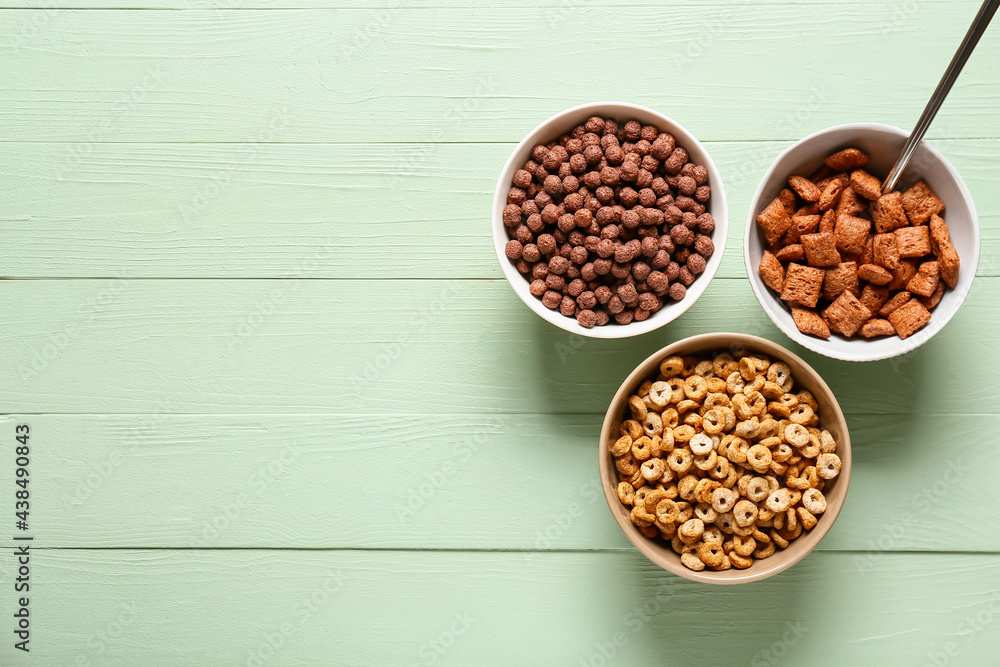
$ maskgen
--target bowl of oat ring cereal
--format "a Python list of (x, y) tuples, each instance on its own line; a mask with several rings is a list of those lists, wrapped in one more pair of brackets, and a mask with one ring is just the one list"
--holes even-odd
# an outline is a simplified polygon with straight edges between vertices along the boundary
[(780, 345), (758, 337), (733, 333), (712, 333), (690, 337), (667, 346), (647, 358), (622, 382), (607, 411), (600, 437), (599, 468), (605, 496), (613, 517), (632, 544), (655, 565), (691, 580), (716, 584), (737, 584), (768, 578), (792, 566), (816, 547), (835, 522), (847, 495), (851, 469), (851, 444), (846, 421), (832, 390), (806, 362)]
[(727, 203), (721, 177), (706, 149), (681, 124), (654, 110), (633, 104), (604, 102), (574, 107), (553, 116), (531, 131), (512, 152), (499, 176), (493, 201), (492, 229), (495, 251), (504, 274), (517, 296), (537, 315), (566, 331), (596, 338), (621, 338), (649, 332), (681, 316), (705, 290), (721, 263), (728, 227)]

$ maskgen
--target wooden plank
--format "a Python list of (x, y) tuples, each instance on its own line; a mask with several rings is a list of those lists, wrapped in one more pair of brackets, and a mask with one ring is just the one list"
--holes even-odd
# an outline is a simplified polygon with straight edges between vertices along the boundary
[[(224, 9), (165, 11), (4, 10), (7, 39), (0, 87), (7, 92), (0, 101), (0, 139), (80, 142), (82, 152), (101, 141), (349, 141), (515, 141), (550, 114), (595, 97), (636, 101), (662, 110), (686, 125), (697, 137), (712, 140), (794, 140), (814, 130), (849, 121), (876, 120), (910, 128), (976, 11), (976, 3), (874, 3), (854, 2), (793, 4), (719, 3), (694, 9), (686, 4), (577, 7), (575, 3), (550, 3), (549, 7), (497, 8), (402, 7), (382, 13), (370, 9), (245, 11)], [(999, 98), (1000, 42), (987, 38), (980, 44), (931, 129), (931, 138), (979, 137), (992, 123)], [(856, 71), (881, 62), (893, 62), (892, 95), (886, 94), (886, 77), (859, 76)], [(586, 71), (587, 87), (581, 88), (579, 76), (562, 76), (570, 61), (575, 71)], [(621, 35), (627, 32), (629, 48), (621, 49)], [(843, 58), (818, 58), (817, 54), (843, 54)]]
[[(391, 13), (403, 8), (416, 9), (440, 9), (447, 8), (464, 9), (477, 8), (476, 4), (468, 0), (411, 0), (407, 3), (400, 0), (345, 0), (334, 3), (327, 0), (81, 0), (51, 0), (44, 2), (25, 0), (1, 0), (0, 9), (121, 9), (125, 10), (182, 9), (226, 10), (285, 9), (325, 9), (380, 10), (384, 12), (376, 23), (386, 23), (392, 18)], [(641, 7), (658, 8), (662, 5), (654, 0), (616, 0), (601, 2), (594, 0), (575, 0), (571, 3), (564, 0), (505, 0), (503, 8), (540, 8), (552, 11), (546, 13), (554, 21), (563, 19), (575, 13), (588, 11), (602, 7)], [(919, 7), (893, 6), (898, 0), (872, 0), (871, 4), (880, 9), (892, 9), (885, 14), (890, 18), (890, 27), (894, 28), (919, 15)], [(716, 8), (723, 5), (697, 0), (685, 0), (671, 4), (703, 10), (707, 7)], [(746, 4), (763, 8), (784, 4), (779, 0), (738, 0)], [(926, 4), (944, 2), (971, 7), (975, 5), (975, 0), (926, 0)], [(796, 0), (796, 4), (819, 4), (823, 0)]]
[[(307, 0), (0, 0), (0, 26), (0, 85), (3, 258), (0, 285), (0, 404), (0, 434), (24, 419), (32, 425), (32, 654), (0, 642), (0, 665), (454, 665), (676, 663), (782, 664), (992, 664), (1000, 646), (1000, 542), (969, 509), (995, 506), (993, 423), (1000, 412), (995, 356), (1000, 142), (990, 124), (997, 107), (1000, 42), (984, 39), (930, 135), (967, 178), (985, 225), (981, 277), (961, 314), (934, 342), (901, 359), (861, 366), (805, 354), (840, 394), (855, 438), (852, 497), (823, 548), (786, 573), (751, 587), (713, 589), (667, 575), (643, 560), (622, 538), (597, 492), (594, 439), (607, 399), (632, 365), (668, 340), (708, 330), (744, 330), (784, 341), (757, 306), (743, 275), (740, 232), (752, 190), (772, 157), (790, 141), (820, 127), (853, 119), (911, 125), (979, 2), (684, 3), (513, 0), (489, 9), (465, 0), (348, 0), (337, 5)], [(663, 108), (708, 141), (729, 185), (733, 225), (721, 278), (681, 322), (637, 340), (601, 342), (566, 335), (528, 313), (499, 278), (485, 225), (493, 181), (512, 144), (547, 114), (581, 101), (579, 77), (531, 78), (570, 67), (585, 73), (590, 89)], [(860, 76), (871, 61), (899, 63), (889, 80)], [(9, 544), (0, 560), (0, 580), (12, 582), (17, 564)], [(10, 498), (10, 476), (0, 475), (0, 495)]]
[[(895, 664), (930, 664), (938, 653), (954, 664), (991, 665), (1000, 645), (1000, 556), (960, 554), (889, 555), (873, 570), (859, 573), (852, 553), (817, 552), (781, 575), (752, 585), (716, 587), (690, 582), (655, 568), (635, 552), (526, 554), (512, 553), (317, 551), (143, 551), (35, 550), (31, 559), (31, 654), (21, 654), (6, 640), (0, 647), (4, 665), (76, 665), (129, 666), (140, 664), (315, 665), (505, 665), (531, 663), (580, 666), (643, 662), (653, 656), (677, 665), (701, 664), (708, 653), (721, 664), (881, 665), (889, 654)], [(12, 558), (0, 561), (0, 573), (9, 581)]]
[[(512, 149), (511, 144), (269, 145), (253, 147), (229, 144), (97, 144), (77, 162), (74, 145), (62, 143), (0, 143), (0, 169), (9, 188), (0, 203), (0, 223), (4, 230), (2, 275), (18, 277), (279, 277), (291, 274), (320, 278), (501, 278), (489, 234), (490, 206), (498, 172)], [(708, 146), (723, 176), (730, 206), (730, 232), (720, 276), (743, 278), (743, 228), (747, 208), (761, 176), (787, 142), (717, 142)], [(1000, 276), (1000, 196), (993, 184), (1000, 180), (1000, 141), (993, 139), (934, 141), (964, 176), (981, 215), (982, 237), (980, 276)]]
[[(746, 280), (717, 279), (683, 317), (655, 332), (631, 339), (595, 340), (571, 335), (543, 321), (523, 305), (504, 281), (111, 280), (29, 280), (0, 283), (5, 316), (0, 324), (0, 400), (8, 412), (157, 412), (221, 413), (322, 412), (375, 414), (480, 412), (485, 408), (506, 413), (600, 413), (623, 378), (647, 355), (672, 340), (707, 331), (740, 331), (759, 334), (788, 344), (759, 307)], [(993, 297), (1000, 285), (997, 278), (981, 278), (949, 326), (925, 346), (902, 358), (862, 364), (842, 363), (790, 346), (812, 362), (837, 393), (845, 410), (852, 413), (1000, 414), (997, 362), (991, 348), (1000, 305)]]
[[(38, 543), (47, 547), (345, 548), (566, 550), (630, 548), (608, 511), (597, 477), (595, 456), (601, 415), (509, 415), (485, 413), (435, 415), (160, 415), (36, 415), (0, 417), (0, 434), (13, 433), (13, 426), (24, 421), (31, 426), (31, 524)], [(991, 476), (1000, 456), (991, 440), (981, 437), (996, 419), (996, 415), (936, 416), (917, 413), (906, 415), (849, 415), (855, 461), (849, 500), (821, 549), (862, 551), (872, 567), (892, 551), (1000, 551), (1000, 534), (982, 530), (968, 507), (1000, 504), (1000, 493)], [(13, 497), (13, 478), (0, 478), (0, 497)]]

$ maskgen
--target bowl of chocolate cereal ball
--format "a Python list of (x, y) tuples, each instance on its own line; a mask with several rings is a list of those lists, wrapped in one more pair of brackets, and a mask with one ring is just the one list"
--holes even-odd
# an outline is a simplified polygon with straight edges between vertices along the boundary
[(679, 576), (708, 584), (734, 584), (755, 581), (775, 575), (806, 557), (830, 530), (846, 499), (851, 473), (851, 443), (846, 421), (833, 392), (813, 368), (786, 348), (760, 337), (735, 333), (708, 333), (680, 340), (647, 357), (621, 384), (606, 413), (599, 442), (599, 470), (604, 493), (612, 515), (631, 543), (653, 563)]
[(622, 338), (649, 332), (681, 316), (705, 290), (721, 263), (728, 229), (727, 203), (721, 177), (706, 150), (690, 132), (669, 117), (643, 106), (618, 102), (601, 102), (578, 106), (554, 115), (530, 132), (512, 152), (498, 179), (493, 202), (492, 229), (496, 254), (508, 283), (527, 306), (545, 320), (569, 332), (596, 338)]
[(960, 175), (941, 153), (925, 141), (919, 143), (902, 177), (891, 192), (882, 193), (882, 184), (910, 133), (898, 128), (873, 122), (834, 126), (808, 136), (781, 152), (763, 178), (750, 205), (744, 239), (744, 260), (753, 291), (768, 316), (790, 338), (807, 348), (833, 358), (850, 361), (873, 361), (904, 354), (925, 343), (945, 326), (961, 306), (974, 280), (980, 254), (980, 231), (974, 202)]

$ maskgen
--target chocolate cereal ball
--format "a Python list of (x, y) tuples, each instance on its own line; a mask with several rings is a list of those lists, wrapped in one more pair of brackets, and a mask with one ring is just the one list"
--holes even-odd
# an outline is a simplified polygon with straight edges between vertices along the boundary
[(714, 253), (714, 243), (707, 235), (700, 234), (695, 238), (694, 245), (696, 252), (707, 259), (709, 257)]
[(652, 271), (647, 278), (647, 285), (657, 293), (662, 293), (669, 288), (669, 280), (665, 274), (659, 271)]
[(670, 231), (670, 239), (677, 245), (690, 245), (694, 240), (694, 234), (692, 231), (682, 224), (675, 224)]
[(579, 323), (586, 328), (591, 328), (598, 324), (598, 320), (597, 315), (591, 310), (585, 309), (579, 311), (576, 316)]
[(552, 273), (559, 274), (564, 274), (569, 268), (570, 264), (569, 260), (561, 256), (558, 255), (549, 260), (549, 268)]
[(520, 224), (522, 212), (520, 206), (513, 204), (507, 204), (503, 210), (502, 217), (504, 225), (509, 228), (516, 227)]
[(678, 279), (680, 272), (680, 265), (675, 261), (671, 261), (666, 267), (664, 272), (668, 279), (668, 280), (672, 282)]
[(693, 195), (698, 187), (694, 179), (687, 176), (681, 176), (677, 181), (677, 190), (683, 195)]
[(707, 265), (705, 258), (699, 254), (691, 254), (686, 263), (686, 267), (692, 274), (697, 275), (703, 272)]
[(713, 217), (708, 213), (703, 213), (698, 216), (698, 231), (703, 235), (709, 235), (715, 230), (715, 222)]
[(559, 292), (548, 290), (542, 296), (541, 300), (544, 306), (550, 309), (558, 308), (562, 300), (561, 294)]

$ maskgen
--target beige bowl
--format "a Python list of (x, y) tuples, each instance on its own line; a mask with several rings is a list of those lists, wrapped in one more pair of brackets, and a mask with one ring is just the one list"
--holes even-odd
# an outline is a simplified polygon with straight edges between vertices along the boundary
[[(693, 336), (671, 344), (650, 356), (637, 367), (622, 384), (613, 399), (604, 420), (599, 447), (599, 464), (601, 480), (607, 502), (615, 519), (626, 536), (639, 551), (655, 564), (673, 573), (694, 581), (716, 584), (735, 584), (761, 580), (783, 571), (803, 558), (817, 546), (832, 526), (842, 508), (849, 486), (852, 461), (850, 439), (846, 421), (834, 394), (824, 381), (806, 362), (783, 347), (760, 337), (734, 333), (712, 333)], [(695, 572), (683, 566), (678, 555), (664, 541), (647, 539), (630, 521), (630, 512), (617, 498), (618, 474), (609, 451), (612, 435), (617, 439), (619, 426), (626, 417), (628, 398), (645, 379), (656, 375), (661, 361), (671, 355), (693, 355), (715, 351), (728, 351), (737, 349), (764, 353), (772, 359), (784, 361), (792, 370), (797, 385), (813, 393), (820, 407), (821, 426), (831, 432), (838, 444), (837, 453), (842, 462), (842, 470), (839, 476), (826, 484), (823, 493), (827, 502), (827, 509), (813, 529), (805, 531), (784, 550), (778, 549), (769, 559), (757, 560), (746, 570), (709, 571)]]

